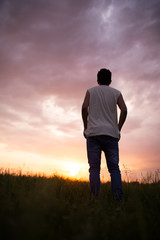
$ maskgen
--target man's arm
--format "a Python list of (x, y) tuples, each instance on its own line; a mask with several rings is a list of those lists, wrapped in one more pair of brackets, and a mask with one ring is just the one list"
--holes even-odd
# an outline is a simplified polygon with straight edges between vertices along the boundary
[(120, 115), (118, 124), (119, 130), (120, 132), (121, 130), (123, 125), (126, 119), (127, 115), (127, 108), (122, 95), (121, 93), (120, 96), (119, 95), (117, 103), (120, 109)]
[(87, 128), (88, 117), (88, 113), (89, 101), (90, 97), (89, 92), (87, 91), (85, 96), (84, 101), (82, 105), (82, 117), (84, 126), (84, 130), (88, 129)]

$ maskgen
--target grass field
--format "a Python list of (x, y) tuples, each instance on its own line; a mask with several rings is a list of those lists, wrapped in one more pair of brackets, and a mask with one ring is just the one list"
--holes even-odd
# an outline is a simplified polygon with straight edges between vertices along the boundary
[(152, 183), (137, 183), (139, 182), (127, 183), (123, 182), (124, 197), (122, 204), (122, 210), (117, 212), (115, 204), (112, 198), (110, 188), (110, 183), (103, 183), (101, 187), (101, 192), (98, 200), (90, 200), (89, 193), (89, 182), (73, 181), (55, 176), (49, 178), (37, 176), (17, 176), (5, 173), (0, 173), (0, 238), (3, 239), (27, 240), (32, 239), (43, 240), (52, 239), (57, 240), (66, 239), (86, 240), (117, 239), (160, 239), (160, 181), (152, 181)]

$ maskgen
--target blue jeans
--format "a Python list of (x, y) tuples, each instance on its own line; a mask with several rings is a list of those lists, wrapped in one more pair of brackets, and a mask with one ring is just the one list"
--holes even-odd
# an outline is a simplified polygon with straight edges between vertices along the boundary
[(87, 137), (87, 149), (88, 161), (90, 168), (89, 167), (90, 177), (89, 175), (90, 183), (91, 193), (96, 196), (98, 196), (100, 189), (100, 174), (101, 156), (101, 152), (103, 151), (105, 155), (106, 160), (109, 173), (110, 173), (111, 179), (111, 187), (113, 196), (118, 200), (121, 200), (123, 195), (122, 188), (121, 174), (119, 168), (119, 154), (118, 139), (114, 138), (110, 136), (102, 135), (98, 135), (100, 136), (95, 136)]

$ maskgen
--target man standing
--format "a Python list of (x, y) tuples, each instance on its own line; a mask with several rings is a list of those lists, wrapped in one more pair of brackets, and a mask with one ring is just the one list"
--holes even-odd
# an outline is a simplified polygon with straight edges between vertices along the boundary
[[(126, 119), (127, 113), (127, 108), (122, 95), (120, 91), (109, 86), (111, 82), (111, 72), (107, 69), (102, 69), (97, 73), (97, 78), (98, 86), (96, 86), (87, 90), (82, 107), (82, 116), (84, 127), (84, 135), (87, 140), (87, 152), (89, 167), (89, 171), (90, 175), (89, 177), (90, 181), (91, 195), (98, 196), (100, 189), (100, 175), (101, 153), (103, 151), (105, 155), (106, 160), (108, 169), (111, 177), (111, 186), (113, 197), (120, 201), (123, 194), (122, 189), (121, 174), (119, 168), (119, 153), (118, 142), (120, 138), (120, 132), (124, 123)], [(119, 119), (117, 122), (117, 104), (120, 109), (120, 114)]]

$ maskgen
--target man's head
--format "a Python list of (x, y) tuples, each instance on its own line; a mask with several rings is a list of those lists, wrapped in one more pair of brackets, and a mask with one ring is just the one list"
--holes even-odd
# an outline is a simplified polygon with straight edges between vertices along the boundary
[(111, 74), (110, 70), (103, 68), (102, 70), (101, 68), (97, 75), (97, 80), (98, 84), (103, 85), (110, 85), (111, 81), (111, 77), (112, 73)]

